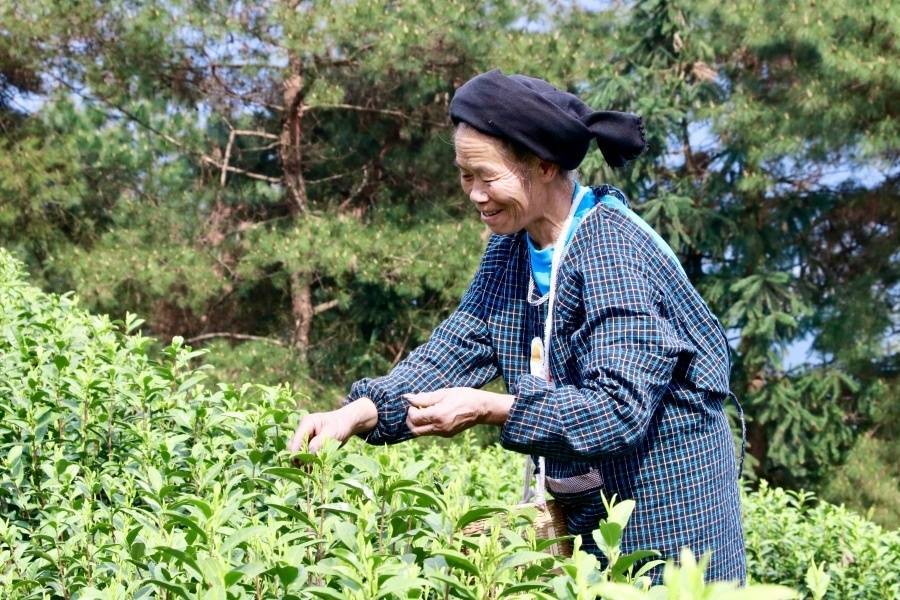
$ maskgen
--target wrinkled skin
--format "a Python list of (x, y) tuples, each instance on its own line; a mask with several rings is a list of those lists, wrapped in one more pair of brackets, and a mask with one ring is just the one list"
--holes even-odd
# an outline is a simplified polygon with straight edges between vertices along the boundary
[(468, 126), (462, 125), (455, 132), (455, 163), (459, 171), (462, 189), (479, 212), (482, 220), (494, 234), (510, 234), (525, 229), (535, 243), (542, 247), (550, 246), (557, 237), (571, 205), (571, 184), (566, 180), (559, 180), (559, 167), (545, 161), (535, 161), (531, 164), (517, 165), (499, 140), (483, 134)]

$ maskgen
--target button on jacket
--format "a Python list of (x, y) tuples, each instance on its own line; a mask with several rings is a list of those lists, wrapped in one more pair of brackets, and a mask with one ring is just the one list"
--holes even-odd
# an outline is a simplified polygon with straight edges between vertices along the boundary
[(545, 458), (547, 487), (565, 509), (570, 534), (583, 534), (583, 549), (598, 554), (590, 533), (605, 515), (599, 492), (636, 501), (636, 508), (624, 533), (623, 552), (652, 548), (660, 551), (664, 558), (677, 558), (680, 547), (688, 546), (698, 555), (712, 550), (707, 580), (745, 579), (745, 559), (734, 443), (723, 406), (729, 397), (730, 356), (723, 328), (660, 238), (628, 208), (623, 193), (606, 184), (592, 190), (597, 199), (613, 194), (622, 205), (600, 202), (581, 221), (562, 258), (558, 275), (550, 351), (550, 381), (529, 374), (530, 342), (543, 334), (547, 305), (533, 285), (525, 232), (491, 237), (475, 277), (457, 309), (435, 329), (430, 338), (384, 377), (363, 379), (353, 384), (347, 402), (368, 396), (378, 408), (378, 426), (363, 437), (371, 444), (395, 443), (413, 437), (405, 424), (408, 405), (401, 395), (450, 387), (480, 387), (501, 374), (515, 399), (500, 435), (501, 444), (508, 449)]

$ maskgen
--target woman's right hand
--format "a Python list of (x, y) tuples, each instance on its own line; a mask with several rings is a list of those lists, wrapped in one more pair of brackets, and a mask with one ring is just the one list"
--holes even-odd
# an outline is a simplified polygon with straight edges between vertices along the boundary
[(343, 444), (354, 434), (368, 431), (375, 427), (378, 419), (377, 410), (373, 402), (368, 398), (364, 397), (333, 411), (313, 413), (304, 416), (301, 420), (287, 447), (289, 451), (298, 452), (303, 446), (304, 442), (309, 441), (309, 451), (313, 453), (317, 452), (328, 438), (334, 439)]

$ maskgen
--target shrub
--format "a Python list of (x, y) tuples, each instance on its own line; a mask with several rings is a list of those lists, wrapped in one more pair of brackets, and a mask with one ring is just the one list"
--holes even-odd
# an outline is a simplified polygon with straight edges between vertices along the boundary
[[(83, 312), (71, 295), (47, 295), (25, 284), (18, 266), (0, 249), (0, 469), (0, 586), (6, 597), (29, 598), (401, 598), (592, 597), (598, 593), (610, 600), (633, 598), (736, 598), (733, 586), (702, 583), (703, 564), (684, 554), (681, 567), (668, 566), (665, 577), (672, 587), (641, 591), (648, 582), (617, 560), (601, 572), (593, 556), (578, 551), (570, 561), (546, 554), (547, 541), (534, 539), (528, 511), (509, 510), (520, 465), (498, 447), (412, 443), (388, 448), (365, 447), (358, 439), (343, 449), (328, 447), (319, 455), (288, 455), (284, 444), (295, 422), (299, 395), (286, 386), (203, 384), (205, 369), (189, 366), (199, 354), (175, 338), (156, 359), (149, 356), (150, 339), (132, 333), (140, 322), (130, 314), (121, 324)], [(598, 525), (608, 556), (618, 555), (616, 532), (627, 524), (629, 502), (624, 502)], [(792, 563), (783, 565), (780, 556), (759, 560), (756, 568), (771, 568), (771, 579), (799, 585)], [(461, 530), (474, 519), (492, 516), (495, 520), (487, 535), (466, 537)], [(890, 589), (889, 584), (853, 570), (855, 590)], [(761, 587), (740, 591), (740, 598), (789, 597), (784, 588)], [(859, 560), (879, 565), (897, 555), (895, 545), (881, 555), (861, 554)], [(783, 518), (774, 509), (770, 522)]]
[(856, 599), (888, 600), (900, 597), (900, 533), (884, 529), (847, 509), (824, 502), (817, 502), (812, 494), (805, 492), (794, 492), (768, 487), (764, 481), (757, 492), (746, 496), (744, 506), (749, 571), (755, 580), (799, 586), (812, 563), (825, 563), (831, 579), (826, 598), (837, 600)]

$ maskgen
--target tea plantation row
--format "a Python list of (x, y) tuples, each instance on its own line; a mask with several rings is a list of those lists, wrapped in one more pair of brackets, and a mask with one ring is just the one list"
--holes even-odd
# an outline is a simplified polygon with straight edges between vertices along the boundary
[[(356, 439), (343, 448), (327, 447), (321, 454), (290, 456), (284, 445), (297, 418), (297, 397), (286, 387), (203, 385), (204, 371), (190, 366), (198, 354), (175, 339), (156, 359), (148, 355), (152, 340), (132, 333), (141, 323), (131, 315), (122, 324), (83, 312), (71, 296), (47, 295), (28, 285), (19, 265), (0, 248), (0, 596), (12, 598), (586, 598), (795, 598), (788, 588), (756, 585), (740, 590), (726, 584), (704, 585), (699, 564), (685, 554), (680, 568), (666, 566), (666, 586), (647, 590), (647, 581), (618, 552), (617, 537), (628, 518), (630, 502), (617, 503), (596, 535), (613, 563), (601, 571), (595, 558), (579, 551), (571, 560), (548, 555), (545, 541), (534, 539), (527, 511), (507, 510), (516, 500), (521, 458), (496, 447), (415, 442), (387, 448), (367, 447)], [(765, 486), (745, 497), (745, 524), (751, 580), (792, 587), (806, 597), (886, 599), (900, 596), (900, 537), (842, 509)], [(466, 523), (487, 516), (493, 524), (486, 535), (464, 536)]]

